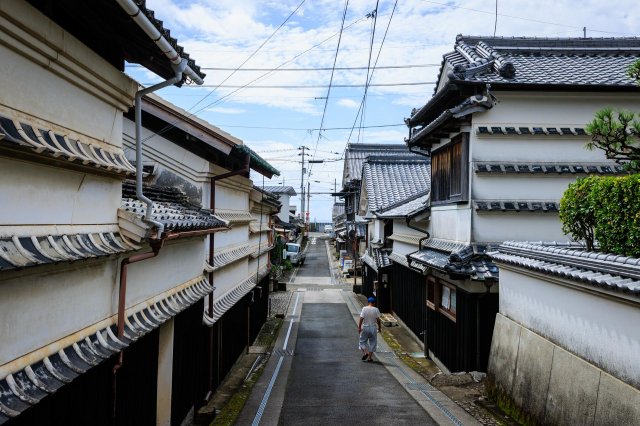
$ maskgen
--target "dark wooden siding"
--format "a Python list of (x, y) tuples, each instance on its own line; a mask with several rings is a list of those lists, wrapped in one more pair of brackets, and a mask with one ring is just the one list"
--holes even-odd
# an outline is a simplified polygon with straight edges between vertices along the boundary
[(398, 316), (413, 332), (416, 336), (422, 339), (423, 333), (426, 327), (427, 314), (426, 313), (426, 277), (399, 264), (393, 264), (391, 274), (391, 308), (394, 314)]
[(174, 328), (173, 368), (172, 379), (171, 424), (180, 424), (193, 407), (196, 412), (203, 403), (208, 389), (208, 360), (207, 356), (209, 336), (209, 329), (201, 323), (204, 307), (204, 298), (175, 317)]
[(456, 291), (457, 297), (457, 314), (455, 323), (437, 310), (427, 309), (427, 326), (426, 347), (451, 371), (486, 371), (495, 317), (498, 309), (498, 294), (469, 293), (458, 287)]
[(365, 263), (363, 263), (363, 270), (364, 274), (362, 283), (362, 294), (367, 297), (373, 296), (374, 287), (374, 283), (377, 279), (377, 273), (375, 270)]

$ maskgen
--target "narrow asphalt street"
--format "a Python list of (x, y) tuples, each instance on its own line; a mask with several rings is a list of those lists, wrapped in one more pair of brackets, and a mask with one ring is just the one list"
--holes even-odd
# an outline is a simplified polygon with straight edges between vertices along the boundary
[(331, 275), (325, 239), (311, 236), (305, 265), (300, 268), (288, 284), (288, 289), (294, 292), (289, 310), (270, 360), (238, 420), (237, 424), (291, 425), (392, 424), (436, 424), (423, 408), (400, 384), (380, 360), (389, 354), (378, 353), (375, 363), (362, 362), (360, 352), (357, 347), (357, 328), (354, 318), (359, 307), (354, 304), (350, 286), (343, 286)]

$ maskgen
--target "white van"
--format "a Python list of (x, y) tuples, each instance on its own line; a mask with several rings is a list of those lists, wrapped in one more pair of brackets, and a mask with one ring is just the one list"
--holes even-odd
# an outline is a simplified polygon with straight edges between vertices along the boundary
[(324, 228), (324, 233), (332, 233), (333, 231), (333, 227), (330, 225), (325, 225)]

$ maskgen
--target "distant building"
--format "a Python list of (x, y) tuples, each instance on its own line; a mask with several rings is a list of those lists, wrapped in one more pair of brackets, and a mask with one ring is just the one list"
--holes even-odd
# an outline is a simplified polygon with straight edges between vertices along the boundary
[[(384, 312), (395, 312), (419, 337), (424, 329), (423, 321), (413, 324), (408, 313), (418, 311), (425, 304), (420, 299), (410, 297), (410, 289), (413, 285), (424, 286), (424, 276), (416, 275), (413, 280), (406, 277), (396, 282), (391, 278), (397, 274), (413, 272), (406, 264), (405, 255), (418, 249), (417, 241), (428, 237), (425, 224), (418, 228), (413, 217), (409, 218), (393, 213), (399, 207), (409, 205), (413, 206), (416, 199), (428, 199), (430, 187), (430, 162), (428, 157), (415, 154), (406, 154), (402, 156), (369, 156), (363, 163), (359, 208), (357, 214), (368, 220), (368, 248), (362, 259), (364, 266), (362, 291), (367, 297), (376, 294), (378, 307)], [(404, 259), (404, 264), (391, 261), (398, 258)], [(393, 212), (391, 216), (383, 214), (389, 210)], [(408, 294), (405, 299), (400, 293)], [(415, 208), (421, 209), (423, 204)], [(397, 222), (398, 218), (405, 219)], [(411, 208), (409, 213), (416, 209)]]
[[(406, 120), (410, 133), (406, 145), (431, 157), (430, 239), (424, 241), (419, 251), (408, 256), (409, 264), (428, 269), (426, 341), (429, 353), (451, 371), (486, 370), (492, 338), (497, 342), (507, 330), (505, 321), (494, 322), (498, 307), (499, 270), (487, 253), (508, 240), (539, 241), (566, 240), (557, 213), (560, 198), (569, 183), (589, 174), (612, 175), (623, 173), (621, 167), (606, 159), (601, 151), (589, 151), (584, 148), (589, 139), (584, 128), (596, 111), (606, 105), (627, 109), (636, 108), (638, 88), (626, 74), (626, 67), (638, 57), (639, 39), (591, 39), (493, 38), (458, 36), (453, 51), (444, 56), (434, 96)], [(513, 359), (498, 368), (514, 371)], [(532, 298), (530, 304), (542, 303)]]
[(290, 223), (289, 215), (290, 211), (290, 208), (286, 208), (290, 206), (290, 197), (298, 195), (292, 186), (273, 185), (275, 186), (266, 186), (262, 188), (276, 197), (283, 207), (278, 214), (280, 221), (286, 223)]

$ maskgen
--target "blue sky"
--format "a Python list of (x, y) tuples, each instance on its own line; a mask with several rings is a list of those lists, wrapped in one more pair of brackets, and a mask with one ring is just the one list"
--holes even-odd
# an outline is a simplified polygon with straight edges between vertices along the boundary
[[(331, 78), (331, 70), (272, 72), (247, 88), (230, 95), (236, 89), (216, 86), (228, 77), (224, 85), (242, 86), (267, 73), (263, 71), (242, 71), (248, 69), (331, 68), (334, 62), (345, 1), (329, 0), (308, 0), (238, 72), (206, 69), (205, 87), (168, 88), (158, 92), (160, 96), (238, 137), (282, 172), (282, 177), (264, 181), (266, 185), (285, 184), (300, 190), (299, 146), (308, 146), (315, 159), (331, 160), (311, 168), (311, 195), (310, 217), (319, 221), (331, 219), (332, 196), (316, 193), (333, 191), (334, 179), (340, 186), (343, 164), (340, 160), (351, 130), (331, 130), (338, 127), (352, 129), (365, 87), (332, 88), (324, 116), (322, 137), (318, 136), (327, 94), (326, 86)], [(402, 143), (408, 131), (402, 124), (412, 108), (422, 106), (433, 94), (433, 83), (437, 77), (442, 55), (452, 49), (456, 34), (492, 35), (496, 26), (496, 36), (581, 37), (583, 25), (591, 37), (635, 36), (640, 26), (636, 1), (622, 0), (613, 5), (605, 0), (576, 2), (565, 0), (518, 1), (498, 2), (498, 17), (495, 23), (495, 0), (445, 1), (399, 0), (381, 50), (382, 41), (394, 4), (393, 0), (380, 0), (378, 10), (371, 64), (379, 53), (378, 69), (373, 72), (372, 84), (412, 84), (369, 87), (363, 126), (377, 126), (353, 132), (350, 142), (381, 143)], [(147, 0), (148, 5), (200, 67), (237, 68), (273, 33), (302, 0), (261, 1), (253, 0), (201, 0), (191, 1)], [(361, 70), (338, 70), (334, 72), (333, 85), (364, 85), (366, 78), (373, 19), (365, 17), (376, 8), (376, 0), (350, 0), (344, 25), (354, 23), (343, 32), (335, 67), (365, 67)], [(157, 76), (136, 66), (129, 66), (126, 71), (142, 84), (158, 82)], [(252, 174), (255, 184), (262, 185), (262, 176)], [(251, 88), (257, 85), (279, 88)], [(285, 88), (281, 86), (306, 86), (301, 88)], [(299, 206), (298, 196), (291, 201)], [(413, 67), (383, 68), (408, 65)]]

